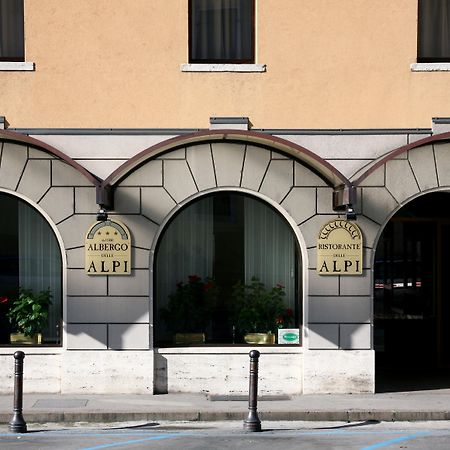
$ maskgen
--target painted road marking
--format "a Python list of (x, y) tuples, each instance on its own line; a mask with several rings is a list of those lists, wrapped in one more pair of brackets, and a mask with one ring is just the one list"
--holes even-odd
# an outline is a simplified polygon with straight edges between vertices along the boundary
[(97, 450), (110, 448), (115, 447), (131, 445), (144, 442), (151, 441), (169, 439), (173, 439), (178, 437), (182, 437), (191, 436), (190, 434), (178, 434), (172, 433), (174, 434), (169, 434), (154, 436), (148, 438), (142, 439), (136, 439), (127, 441), (123, 441), (109, 444), (103, 444), (92, 447), (84, 447), (79, 450)]
[[(86, 447), (82, 447), (78, 450), (99, 450), (117, 447), (124, 447), (145, 442), (155, 441), (185, 437), (215, 437), (208, 433), (204, 434), (204, 430), (193, 430), (188, 433), (170, 432), (165, 432), (156, 430), (140, 431), (121, 431), (104, 429), (91, 432), (87, 431), (67, 430), (41, 431), (17, 434), (13, 433), (0, 433), (0, 437), (23, 439), (29, 442), (42, 437), (55, 437), (63, 435), (69, 435), (75, 437), (95, 438), (98, 437), (114, 439), (114, 442), (107, 444), (102, 444)], [(343, 429), (327, 430), (296, 430), (270, 429), (268, 434), (279, 434), (284, 437), (293, 436), (328, 436), (341, 437), (358, 436), (364, 439), (364, 436), (383, 436), (388, 439), (368, 446), (360, 447), (360, 450), (376, 450), (402, 442), (416, 439), (422, 437), (430, 437), (442, 435), (449, 436), (450, 430), (431, 430), (409, 434), (413, 430), (372, 430), (368, 431), (362, 430), (347, 430)], [(236, 430), (232, 434), (237, 435), (248, 436), (248, 433), (241, 433)], [(223, 435), (224, 430), (217, 429), (217, 436)], [(121, 441), (120, 439), (128, 438), (128, 440)], [(396, 438), (391, 436), (396, 434)]]
[(431, 436), (433, 434), (425, 432), (421, 432), (423, 433), (419, 433), (411, 435), (388, 440), (380, 443), (361, 448), (360, 450), (375, 450), (384, 447), (390, 446), (390, 445), (409, 440), (412, 440), (421, 437), (427, 436)]

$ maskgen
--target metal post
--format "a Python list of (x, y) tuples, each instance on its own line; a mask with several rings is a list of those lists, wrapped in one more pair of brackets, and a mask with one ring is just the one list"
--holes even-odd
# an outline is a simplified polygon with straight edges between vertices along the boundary
[(24, 352), (20, 351), (16, 351), (14, 354), (15, 362), (14, 385), (14, 399), (13, 416), (9, 424), (9, 431), (16, 433), (27, 433), (27, 426), (22, 414), (23, 402), (23, 361), (25, 357)]
[(258, 360), (260, 356), (260, 352), (256, 350), (249, 351), (250, 361), (249, 388), (249, 405), (248, 407), (249, 411), (248, 416), (246, 420), (244, 420), (244, 430), (248, 431), (257, 432), (261, 432), (261, 422), (258, 417), (257, 408), (258, 377)]

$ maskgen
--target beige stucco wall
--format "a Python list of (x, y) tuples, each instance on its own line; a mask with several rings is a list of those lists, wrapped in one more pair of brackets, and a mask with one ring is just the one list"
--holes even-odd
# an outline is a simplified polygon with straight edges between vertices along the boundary
[(390, 3), (384, 0), (282, 0), (257, 0), (257, 63), (268, 64), (266, 73), (188, 73), (180, 71), (180, 65), (187, 62), (187, 0), (132, 0), (25, 0), (26, 60), (36, 63), (34, 72), (0, 72), (1, 115), (5, 116), (11, 127), (66, 127), (89, 128), (101, 127), (206, 128), (210, 116), (248, 116), (255, 128), (369, 128), (430, 127), (430, 117), (448, 116), (450, 73), (411, 72), (410, 65), (416, 61), (417, 0), (399, 0)]

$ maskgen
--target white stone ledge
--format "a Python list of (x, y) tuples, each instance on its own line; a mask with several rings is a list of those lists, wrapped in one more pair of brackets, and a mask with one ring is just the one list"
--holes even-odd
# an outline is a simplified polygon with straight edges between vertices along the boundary
[(266, 64), (181, 64), (181, 72), (266, 72)]
[(303, 353), (303, 349), (300, 345), (282, 346), (238, 346), (220, 347), (210, 346), (188, 347), (155, 348), (155, 352), (162, 355), (167, 354), (211, 354), (215, 355), (228, 354), (248, 354), (254, 347), (263, 354), (299, 354)]
[(30, 354), (49, 355), (55, 355), (60, 354), (66, 351), (63, 347), (51, 347), (29, 346), (22, 346), (18, 347), (12, 346), (5, 346), (0, 348), (0, 356), (12, 356), (17, 351), (23, 351), (26, 355)]
[(33, 62), (22, 62), (4, 61), (0, 61), (0, 71), (34, 71), (35, 69), (35, 63)]
[(414, 72), (445, 72), (450, 71), (450, 63), (445, 63), (441, 62), (439, 63), (417, 63), (411, 64), (411, 71)]

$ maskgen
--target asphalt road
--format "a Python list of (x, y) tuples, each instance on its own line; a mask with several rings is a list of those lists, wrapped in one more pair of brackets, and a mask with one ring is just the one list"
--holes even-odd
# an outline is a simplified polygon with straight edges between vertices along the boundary
[(250, 449), (266, 450), (333, 449), (360, 450), (393, 449), (419, 449), (448, 450), (450, 446), (450, 422), (386, 423), (373, 422), (353, 423), (283, 422), (263, 423), (263, 431), (259, 433), (251, 433), (243, 431), (241, 422), (187, 423), (171, 423), (154, 424), (127, 424), (88, 426), (81, 424), (77, 426), (63, 428), (53, 425), (29, 425), (30, 432), (25, 434), (10, 434), (5, 426), (0, 426), (0, 449), (15, 450), (62, 449), (66, 450), (135, 449), (181, 449), (185, 450), (212, 449), (227, 449), (231, 450)]

